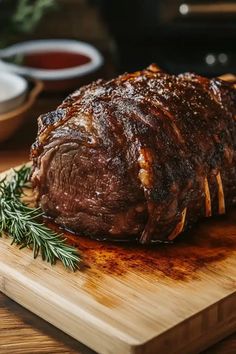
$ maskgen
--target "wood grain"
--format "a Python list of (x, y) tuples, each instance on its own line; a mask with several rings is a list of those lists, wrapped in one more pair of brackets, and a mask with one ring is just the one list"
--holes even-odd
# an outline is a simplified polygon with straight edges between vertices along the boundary
[(9, 298), (0, 293), (0, 354), (7, 354), (11, 353), (18, 354), (48, 354), (57, 353), (64, 354), (68, 353), (73, 354), (92, 354), (93, 352), (81, 344), (33, 314), (20, 306)]
[(69, 235), (71, 242), (78, 244), (83, 251), (83, 256), (87, 266), (82, 272), (70, 273), (64, 270), (61, 263), (54, 267), (44, 263), (39, 259), (33, 261), (31, 251), (11, 246), (7, 237), (0, 240), (0, 289), (7, 295), (46, 320), (100, 353), (155, 353), (160, 352), (179, 353), (196, 353), (234, 331), (236, 327), (236, 210), (224, 218), (213, 219), (202, 223), (173, 246), (166, 246), (148, 249), (106, 244)]
[[(47, 354), (57, 353), (64, 354), (93, 354), (94, 352), (81, 344), (30, 312), (19, 305), (12, 300), (0, 292), (0, 353), (3, 354), (42, 354), (40, 353)], [(236, 354), (236, 334), (235, 334), (228, 337), (202, 353), (203, 354)]]

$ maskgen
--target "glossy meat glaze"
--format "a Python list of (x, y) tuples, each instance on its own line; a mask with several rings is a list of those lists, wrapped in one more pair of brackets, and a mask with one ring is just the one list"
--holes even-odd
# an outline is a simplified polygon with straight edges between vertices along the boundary
[(222, 214), (236, 202), (236, 90), (233, 83), (224, 82), (219, 79), (209, 79), (188, 73), (175, 76), (162, 72), (153, 64), (145, 70), (123, 75), (109, 81), (100, 80), (74, 92), (54, 111), (40, 116), (38, 136), (31, 152), (34, 167), (32, 177), (33, 186), (37, 189), (39, 203), (44, 211), (60, 225), (79, 234), (101, 239), (122, 240), (136, 240), (141, 243), (149, 243), (155, 241), (171, 241), (201, 217)]

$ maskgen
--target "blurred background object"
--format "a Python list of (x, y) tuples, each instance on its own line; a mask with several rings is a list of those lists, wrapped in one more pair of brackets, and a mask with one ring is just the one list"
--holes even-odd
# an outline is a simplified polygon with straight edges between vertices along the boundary
[(175, 73), (186, 71), (194, 71), (200, 74), (211, 76), (219, 75), (226, 72), (236, 72), (236, 0), (211, 1), (207, 0), (79, 0), (0, 0), (0, 45), (5, 47), (17, 42), (35, 39), (58, 38), (76, 39), (94, 45), (102, 54), (105, 58), (105, 69), (100, 72), (98, 76), (107, 78), (116, 75), (117, 72), (130, 71), (142, 68), (154, 62), (167, 71)]
[[(96, 77), (108, 77), (115, 75), (113, 62), (115, 62), (114, 47), (112, 40), (100, 15), (98, 6), (93, 1), (87, 0), (0, 0), (0, 40), (1, 50), (17, 43), (41, 39), (72, 39), (84, 42), (96, 47), (106, 59), (105, 68), (101, 69), (92, 79), (96, 79)], [(87, 79), (85, 83), (89, 82)]]
[(8, 45), (17, 38), (17, 34), (24, 34), (29, 33), (35, 29), (37, 25), (40, 21), (45, 13), (55, 7), (56, 3), (56, 0), (37, 0), (33, 1), (27, 0), (0, 0), (0, 17), (1, 31), (0, 46), (4, 47)]
[[(22, 93), (14, 96), (7, 101), (0, 101), (0, 107), (5, 107), (6, 105), (9, 109), (9, 100), (11, 104), (11, 109), (6, 112), (0, 114), (0, 143), (4, 143), (15, 134), (21, 125), (25, 122), (29, 127), (36, 124), (34, 117), (27, 121), (26, 119), (30, 111), (31, 115), (36, 100), (43, 88), (43, 84), (39, 81), (29, 81), (27, 87), (28, 89), (27, 96), (25, 91), (22, 91)], [(19, 92), (19, 83), (16, 82), (20, 79), (16, 75), (10, 74), (12, 76), (11, 83)], [(23, 82), (21, 89), (27, 84)], [(23, 95), (26, 99), (22, 102)], [(21, 103), (16, 106), (16, 101)], [(2, 76), (0, 72), (0, 84)], [(24, 133), (21, 137), (24, 137)], [(31, 139), (33, 137), (30, 135)], [(25, 130), (28, 131), (28, 129)]]
[[(37, 118), (41, 113), (54, 109), (67, 95), (77, 88), (101, 77), (107, 78), (115, 75), (112, 54), (109, 37), (99, 16), (98, 7), (88, 1), (78, 0), (0, 0), (0, 48), (1, 70), (20, 74), (32, 83), (32, 79), (38, 79), (43, 81), (43, 93), (35, 100), (31, 100), (31, 91), (19, 105), (6, 114), (0, 114), (1, 135), (0, 140), (5, 142), (2, 146), (7, 149), (13, 149), (19, 146), (22, 152), (22, 156), (28, 156), (29, 148), (36, 134), (37, 128)], [(105, 65), (103, 65), (103, 55), (105, 59)], [(24, 121), (22, 128), (18, 129)], [(4, 104), (0, 102), (0, 107)], [(29, 100), (31, 104), (27, 104)]]
[(28, 85), (26, 80), (18, 76), (4, 71), (0, 71), (0, 115), (4, 113), (6, 113), (14, 109), (18, 106), (24, 102), (27, 92)]
[(84, 77), (86, 82), (93, 79), (92, 74), (100, 69), (103, 63), (103, 58), (99, 52), (95, 47), (83, 42), (75, 40), (45, 39), (43, 40), (35, 40), (18, 43), (0, 50), (0, 69), (29, 77), (32, 79), (40, 79), (44, 84), (44, 90), (49, 91), (62, 91), (76, 89), (84, 83)]
[[(68, 41), (76, 41), (77, 49), (82, 41), (85, 48), (92, 46), (95, 52), (99, 52), (104, 59), (104, 64), (92, 72), (81, 77), (79, 81), (73, 82), (59, 82), (45, 82), (43, 91), (41, 82), (30, 80), (27, 76), (28, 84), (28, 91), (24, 101), (9, 112), (0, 114), (0, 171), (20, 164), (29, 160), (30, 147), (35, 138), (37, 131), (37, 119), (40, 114), (54, 110), (69, 93), (83, 85), (102, 77), (109, 78), (116, 75), (116, 58), (114, 42), (108, 32), (102, 19), (97, 5), (86, 0), (0, 0), (0, 52), (4, 53), (6, 49), (10, 47), (19, 48), (25, 47), (24, 43), (38, 45), (39, 41), (61, 39)], [(20, 55), (7, 59), (13, 59), (14, 63), (22, 66), (23, 61), (27, 59), (27, 66), (35, 67), (40, 65), (45, 67), (45, 58), (47, 58), (46, 64), (53, 70), (57, 70), (59, 64), (65, 67), (74, 63), (71, 56), (64, 61), (65, 55), (58, 60), (58, 55), (48, 53), (42, 56), (46, 48), (36, 55), (27, 58)], [(47, 83), (47, 91), (44, 90)], [(49, 85), (53, 84), (49, 91)]]
[(155, 62), (164, 69), (170, 72), (177, 73), (185, 71), (192, 71), (209, 76), (216, 75), (226, 72), (236, 72), (236, 1), (182, 0), (97, 0), (103, 15), (113, 37), (116, 41), (120, 58), (120, 71), (125, 70), (129, 71), (147, 66), (151, 62)]

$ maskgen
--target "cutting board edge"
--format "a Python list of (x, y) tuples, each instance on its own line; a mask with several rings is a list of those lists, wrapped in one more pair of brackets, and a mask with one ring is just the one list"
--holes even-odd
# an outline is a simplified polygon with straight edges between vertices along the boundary
[[(30, 286), (26, 287), (19, 281), (17, 270), (9, 279), (9, 272), (8, 277), (0, 270), (0, 291), (21, 305), (74, 338), (79, 341), (100, 353), (104, 354), (108, 354), (112, 344), (114, 354), (141, 354), (148, 352), (148, 354), (156, 354), (158, 347), (160, 347), (161, 353), (166, 346), (170, 354), (179, 353), (179, 349), (187, 354), (194, 354), (198, 352), (193, 349), (204, 350), (209, 346), (209, 341), (207, 337), (210, 331), (214, 328), (214, 336), (210, 340), (211, 345), (233, 332), (236, 328), (236, 312), (232, 317), (226, 331), (225, 327), (228, 323), (229, 319), (228, 314), (231, 310), (232, 301), (235, 302), (236, 296), (236, 291), (234, 291), (226, 297), (203, 309), (189, 318), (184, 320), (178, 324), (155, 337), (146, 341), (137, 343), (128, 340), (128, 338), (124, 339), (114, 336), (114, 331), (110, 335), (101, 328), (90, 321), (79, 318), (75, 316), (66, 320), (71, 322), (71, 327), (68, 328), (63, 325), (63, 320), (59, 321), (59, 317), (52, 318), (50, 315), (51, 310), (51, 306), (48, 306), (47, 299), (40, 296), (40, 301), (35, 303), (29, 303), (29, 298), (34, 299), (37, 295)], [(186, 331), (185, 327), (190, 325), (194, 328), (201, 325), (198, 318), (202, 316), (206, 318), (211, 311), (218, 311), (219, 306), (228, 308), (222, 320), (218, 324), (214, 323), (201, 336), (194, 339), (191, 344), (192, 350), (188, 352), (188, 348), (176, 345), (177, 351), (170, 351), (170, 344), (174, 342), (173, 337), (176, 337), (176, 329), (179, 333), (179, 336), (184, 338)], [(63, 306), (60, 307), (56, 303), (57, 312), (59, 307), (63, 316)], [(78, 336), (72, 327), (80, 328)], [(88, 339), (85, 334), (88, 332), (93, 333)], [(4, 269), (3, 265), (0, 261), (1, 269)], [(94, 341), (94, 346), (91, 342), (92, 337)], [(89, 327), (89, 332), (87, 327), (84, 331), (85, 325)], [(27, 299), (24, 300), (25, 295), (27, 295)], [(83, 328), (84, 334), (80, 332)], [(218, 331), (215, 330), (217, 324)], [(44, 307), (44, 313), (41, 312)], [(99, 341), (100, 347), (97, 346)], [(189, 340), (187, 343), (189, 348)], [(203, 343), (200, 346), (199, 342)], [(221, 309), (222, 314), (224, 310)]]
[[(181, 353), (190, 354), (197, 354), (231, 334), (236, 330), (236, 290), (233, 291), (227, 296), (205, 308), (192, 316), (186, 319), (169, 329), (165, 331), (158, 336), (145, 343), (142, 346), (143, 351), (139, 352), (138, 350), (135, 354), (147, 353), (150, 354), (156, 354), (159, 348), (161, 354), (164, 350), (170, 354), (177, 354)], [(182, 334), (183, 340), (188, 330), (184, 329), (190, 325), (197, 330), (197, 326), (202, 325), (199, 322), (199, 318), (203, 317), (203, 319), (208, 317), (214, 310), (221, 313), (219, 317), (223, 316), (223, 319), (213, 324), (205, 330), (203, 325), (202, 330), (201, 329), (202, 334), (191, 341), (187, 341), (187, 346), (183, 345), (178, 345), (175, 340), (176, 334), (176, 329), (179, 333), (177, 334), (181, 337), (180, 330), (182, 326)], [(175, 350), (171, 350), (171, 343), (175, 343)], [(232, 312), (232, 303), (234, 303), (234, 308)], [(229, 316), (230, 311), (232, 315)]]
[[(0, 261), (0, 291), (13, 300), (25, 308), (61, 330), (77, 340), (81, 342), (97, 352), (104, 354), (110, 354), (110, 349), (111, 345), (115, 347), (113, 354), (124, 354), (135, 353), (132, 348), (141, 347), (145, 344), (141, 342), (140, 343), (134, 338), (127, 335), (124, 339), (124, 334), (111, 325), (106, 325), (103, 321), (103, 326), (102, 328), (90, 318), (86, 320), (78, 316), (72, 312), (70, 317), (67, 316), (67, 321), (64, 323), (63, 319), (58, 316), (51, 318), (53, 297), (41, 296), (39, 297), (38, 293), (32, 288), (36, 282), (32, 279), (26, 287), (24, 281), (20, 281), (22, 274), (18, 271), (13, 270), (10, 274), (8, 270), (9, 266)], [(64, 306), (59, 306), (57, 300), (54, 303), (56, 313), (61, 312), (60, 316), (63, 316)], [(90, 336), (88, 338), (81, 336), (81, 328), (85, 334), (89, 332)], [(79, 335), (76, 334), (74, 328), (79, 328)], [(66, 322), (67, 326), (69, 321), (72, 326), (68, 329), (65, 324)], [(110, 334), (104, 330), (105, 327), (112, 332)], [(92, 337), (94, 341), (94, 345), (90, 342)], [(98, 346), (98, 341), (101, 346), (101, 351)], [(33, 299), (37, 299), (38, 300), (34, 303)], [(114, 335), (114, 331), (117, 331), (116, 335)], [(107, 344), (109, 340), (110, 345)], [(95, 321), (98, 320), (94, 317)]]

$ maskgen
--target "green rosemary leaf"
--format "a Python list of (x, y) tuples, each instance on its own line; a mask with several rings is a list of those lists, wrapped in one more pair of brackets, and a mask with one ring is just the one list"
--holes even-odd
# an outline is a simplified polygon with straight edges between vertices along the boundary
[(40, 208), (31, 208), (20, 200), (25, 188), (30, 188), (29, 179), (31, 168), (23, 165), (19, 170), (14, 170), (12, 178), (9, 180), (5, 178), (0, 181), (0, 237), (3, 233), (12, 238), (12, 244), (16, 244), (20, 246), (20, 249), (27, 247), (32, 249), (34, 258), (37, 258), (40, 253), (42, 259), (54, 265), (58, 259), (61, 261), (65, 267), (74, 271), (79, 268), (80, 257), (77, 251), (77, 249), (67, 244), (65, 238), (61, 235), (55, 232), (39, 221), (44, 213)]

